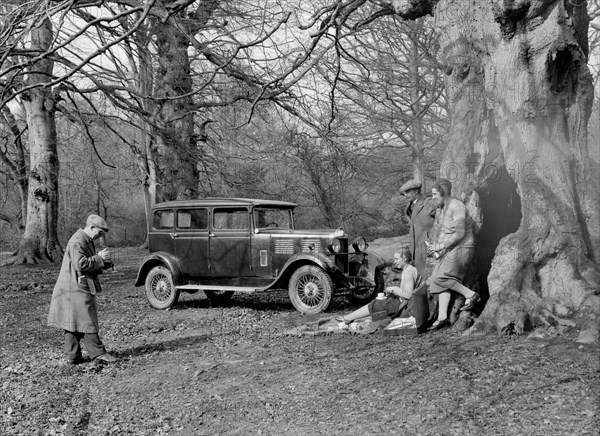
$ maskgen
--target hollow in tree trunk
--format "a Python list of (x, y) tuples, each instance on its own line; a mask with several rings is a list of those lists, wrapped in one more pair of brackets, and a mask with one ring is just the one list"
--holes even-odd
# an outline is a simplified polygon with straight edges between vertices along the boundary
[(587, 19), (586, 2), (560, 0), (503, 2), (490, 0), (476, 2), (403, 0), (391, 2), (398, 14), (411, 19), (431, 12), (440, 36), (441, 53), (447, 75), (447, 88), (452, 117), (447, 149), (439, 175), (452, 180), (456, 197), (473, 185), (481, 198), (483, 221), (478, 238), (480, 254), (479, 265), (488, 299), (477, 327), (492, 327), (505, 333), (522, 333), (534, 324), (539, 310), (578, 313), (581, 329), (596, 325), (600, 309), (598, 255), (600, 220), (598, 172), (588, 154), (587, 129), (593, 95), (591, 78), (587, 65)]

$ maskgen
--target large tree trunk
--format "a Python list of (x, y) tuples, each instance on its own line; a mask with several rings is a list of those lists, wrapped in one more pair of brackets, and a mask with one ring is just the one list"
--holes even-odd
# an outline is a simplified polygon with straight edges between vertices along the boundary
[(587, 64), (587, 16), (585, 2), (548, 1), (504, 2), (490, 0), (477, 2), (401, 0), (393, 2), (396, 11), (409, 19), (432, 12), (440, 36), (441, 54), (446, 66), (448, 92), (452, 110), (452, 124), (447, 152), (443, 160), (441, 175), (453, 181), (455, 197), (472, 183), (479, 191), (484, 218), (478, 242), (485, 265), (480, 265), (490, 295), (478, 325), (490, 326), (507, 333), (523, 333), (535, 320), (534, 313), (542, 308), (566, 313), (570, 310), (589, 316), (580, 318), (580, 327), (595, 323), (600, 312), (600, 297), (595, 294), (599, 284), (598, 251), (600, 224), (598, 169), (592, 167), (587, 145), (587, 123), (591, 110), (593, 92)]
[(168, 21), (155, 22), (151, 29), (155, 36), (158, 66), (156, 73), (155, 95), (159, 100), (159, 110), (155, 112), (155, 139), (159, 158), (156, 162), (156, 202), (161, 201), (197, 197), (199, 181), (198, 164), (200, 156), (197, 137), (194, 131), (194, 102), (192, 98), (193, 86), (189, 54), (190, 43), (208, 22), (219, 4), (218, 0), (199, 1), (194, 8), (193, 1), (181, 0), (166, 5), (167, 10), (171, 15)]
[[(30, 151), (30, 169), (29, 174), (27, 212), (25, 230), (21, 240), (18, 253), (8, 263), (36, 263), (41, 260), (52, 261), (61, 260), (63, 252), (57, 238), (58, 200), (58, 182), (59, 164), (57, 155), (56, 130), (53, 98), (49, 89), (40, 87), (31, 89), (22, 95), (22, 103), (25, 110)], [(50, 20), (46, 19), (42, 24), (31, 31), (31, 51), (46, 52), (52, 43), (52, 28)], [(27, 80), (29, 85), (46, 82), (52, 74), (53, 62), (49, 60), (41, 60), (32, 65), (28, 71)]]
[(160, 157), (157, 168), (157, 201), (161, 201), (196, 197), (199, 179), (197, 149), (194, 133), (194, 123), (192, 99), (192, 81), (190, 73), (190, 63), (188, 53), (189, 39), (172, 25), (159, 23), (154, 28), (158, 50), (158, 64), (156, 93), (161, 102), (157, 118), (156, 140)]

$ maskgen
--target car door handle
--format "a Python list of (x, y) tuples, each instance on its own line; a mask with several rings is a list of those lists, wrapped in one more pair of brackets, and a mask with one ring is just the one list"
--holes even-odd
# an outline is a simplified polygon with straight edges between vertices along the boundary
[(170, 233), (171, 238), (174, 239), (178, 237), (178, 234), (176, 233)]

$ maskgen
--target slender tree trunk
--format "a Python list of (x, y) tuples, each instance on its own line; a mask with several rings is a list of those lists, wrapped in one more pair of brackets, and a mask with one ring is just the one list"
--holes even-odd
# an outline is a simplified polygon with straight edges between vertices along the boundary
[[(593, 93), (587, 62), (587, 19), (585, 2), (548, 1), (508, 2), (407, 1), (393, 1), (397, 13), (409, 18), (433, 12), (440, 37), (441, 55), (446, 66), (448, 91), (452, 116), (449, 146), (442, 163), (441, 175), (453, 181), (455, 197), (466, 191), (471, 183), (476, 187), (483, 203), (490, 205), (496, 200), (518, 197), (519, 202), (507, 201), (494, 210), (483, 207), (483, 222), (480, 234), (486, 235), (495, 253), (490, 262), (487, 278), (489, 297), (478, 327), (492, 326), (505, 333), (520, 333), (534, 326), (538, 309), (575, 311), (582, 315), (579, 326), (583, 329), (596, 322), (600, 309), (598, 257), (600, 222), (598, 172), (589, 157), (587, 143), (587, 128)], [(514, 222), (514, 228), (501, 227), (499, 220)]]
[(146, 233), (146, 238), (142, 246), (143, 248), (147, 248), (148, 244), (148, 237), (152, 224), (152, 208), (155, 204), (157, 183), (156, 179), (155, 150), (154, 144), (151, 136), (147, 133), (143, 132), (144, 137), (142, 141), (144, 145), (141, 155), (138, 158), (138, 162), (142, 179), (142, 189), (143, 193), (147, 232)]
[[(139, 124), (144, 127), (140, 130), (140, 137), (137, 143), (143, 145), (133, 148), (140, 172), (142, 193), (144, 200), (144, 206), (147, 230), (145, 240), (140, 248), (148, 248), (148, 237), (152, 222), (152, 209), (156, 200), (156, 163), (157, 156), (155, 144), (152, 134), (153, 129), (150, 123), (139, 116)], [(143, 96), (152, 96), (154, 87), (152, 57), (148, 45), (151, 40), (147, 26), (143, 25), (138, 29), (133, 38), (137, 49), (134, 54), (130, 53), (130, 61), (132, 65), (136, 65), (137, 92)], [(148, 113), (156, 112), (154, 100), (150, 98), (143, 98), (142, 103), (143, 109)]]
[[(17, 255), (8, 261), (12, 263), (36, 263), (41, 260), (56, 261), (61, 259), (63, 252), (57, 239), (58, 199), (58, 182), (59, 164), (57, 154), (56, 131), (53, 98), (49, 89), (41, 87), (32, 89), (22, 95), (22, 103), (25, 110), (30, 150), (30, 166), (28, 186), (28, 199), (25, 231), (22, 237)], [(52, 42), (53, 33), (50, 21), (46, 19), (40, 26), (33, 29), (31, 33), (31, 50), (43, 52), (49, 48)], [(27, 79), (29, 84), (45, 82), (52, 75), (53, 63), (48, 59), (36, 63), (30, 67)]]
[(14, 181), (17, 186), (20, 198), (21, 208), (20, 220), (16, 221), (11, 218), (6, 217), (17, 228), (24, 228), (25, 218), (27, 214), (27, 204), (28, 178), (26, 157), (19, 127), (15, 118), (8, 106), (2, 107), (2, 121), (5, 125), (11, 134), (10, 138), (12, 146), (7, 142), (6, 150), (0, 152), (0, 158), (9, 170), (9, 177)]
[(409, 145), (412, 150), (413, 172), (413, 179), (420, 180), (425, 190), (424, 151), (423, 129), (422, 120), (423, 116), (421, 112), (422, 108), (420, 101), (421, 97), (421, 90), (420, 92), (421, 82), (419, 67), (421, 62), (416, 37), (423, 25), (421, 18), (415, 22), (409, 35), (410, 39), (409, 43), (410, 47), (408, 63), (408, 68), (410, 83), (410, 96), (412, 117), (411, 130), (414, 143)]

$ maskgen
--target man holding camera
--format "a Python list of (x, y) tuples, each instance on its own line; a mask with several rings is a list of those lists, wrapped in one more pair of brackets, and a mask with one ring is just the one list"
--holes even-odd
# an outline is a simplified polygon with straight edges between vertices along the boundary
[(111, 253), (106, 247), (96, 254), (94, 241), (103, 237), (108, 230), (108, 225), (102, 217), (92, 214), (87, 219), (85, 228), (79, 230), (72, 236), (67, 245), (59, 275), (53, 291), (48, 318), (48, 325), (62, 329), (64, 333), (64, 350), (67, 364), (77, 364), (89, 361), (82, 356), (80, 341), (82, 341), (89, 355), (89, 359), (101, 363), (113, 363), (119, 359), (107, 353), (98, 334), (99, 327), (96, 304), (96, 293), (100, 292), (101, 288), (98, 276), (104, 270), (112, 267)]

